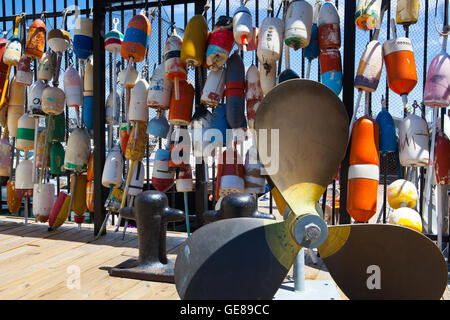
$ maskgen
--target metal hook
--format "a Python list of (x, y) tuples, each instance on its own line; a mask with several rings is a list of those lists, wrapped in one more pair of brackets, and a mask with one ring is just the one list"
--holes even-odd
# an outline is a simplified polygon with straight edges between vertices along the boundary
[(447, 37), (450, 33), (450, 26), (446, 25), (444, 28), (444, 32), (442, 32), (438, 29), (437, 22), (437, 9), (439, 0), (436, 0), (435, 11), (435, 16), (434, 21), (435, 19), (435, 28), (438, 33), (439, 34), (444, 37)]
[(119, 24), (120, 21), (116, 16), (113, 20), (113, 30), (118, 30), (118, 28), (117, 28)]

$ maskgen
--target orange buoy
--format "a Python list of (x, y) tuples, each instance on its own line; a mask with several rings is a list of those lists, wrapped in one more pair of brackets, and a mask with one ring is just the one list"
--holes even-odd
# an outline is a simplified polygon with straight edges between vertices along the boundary
[(89, 181), (93, 181), (94, 179), (94, 154), (93, 151), (89, 157), (88, 163), (87, 176), (87, 180)]
[(86, 185), (86, 205), (89, 212), (94, 212), (94, 181), (88, 181)]
[(175, 28), (172, 33), (168, 38), (165, 44), (164, 51), (164, 66), (167, 79), (174, 81), (174, 91), (176, 100), (180, 100), (179, 80), (186, 80), (187, 75), (187, 71), (185, 63), (183, 63), (180, 57), (183, 40), (180, 36), (178, 36)]
[(442, 185), (450, 185), (450, 140), (443, 132), (439, 132), (436, 136), (434, 155), (435, 157), (435, 168), (436, 178), (437, 184)]
[(151, 28), (150, 22), (146, 16), (141, 12), (141, 13), (133, 17), (129, 22), (126, 29), (123, 42), (121, 48), (121, 55), (124, 59), (128, 60), (132, 60), (134, 62), (139, 62), (143, 61), (146, 55), (150, 40)]
[(15, 214), (19, 211), (22, 201), (22, 197), (19, 197), (16, 192), (15, 185), (15, 181), (9, 179), (7, 183), (7, 204), (9, 212), (14, 215)]
[(195, 92), (193, 86), (187, 81), (180, 81), (179, 86), (180, 99), (178, 101), (175, 96), (175, 86), (173, 89), (171, 101), (169, 109), (169, 113), (168, 120), (171, 125), (180, 125), (178, 126), (186, 125), (186, 126), (190, 124), (192, 116), (194, 97)]
[(29, 27), (27, 40), (25, 45), (24, 54), (31, 58), (36, 59), (40, 59), (44, 53), (46, 36), (46, 28), (45, 24), (41, 19), (36, 19)]
[(350, 154), (350, 165), (348, 173), (348, 185), (347, 210), (356, 222), (366, 222), (376, 213), (377, 203), (377, 197), (379, 174), (379, 127), (375, 120), (367, 116), (364, 116), (356, 121), (353, 127)]

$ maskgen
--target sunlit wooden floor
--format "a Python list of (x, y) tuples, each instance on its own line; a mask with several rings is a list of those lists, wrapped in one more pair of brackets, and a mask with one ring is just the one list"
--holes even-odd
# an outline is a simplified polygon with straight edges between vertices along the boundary
[[(174, 284), (151, 282), (113, 277), (109, 276), (107, 269), (138, 255), (138, 246), (136, 229), (128, 229), (124, 240), (122, 240), (122, 232), (113, 233), (113, 227), (108, 227), (108, 234), (95, 241), (92, 225), (83, 225), (80, 232), (75, 223), (67, 223), (55, 231), (48, 232), (48, 224), (36, 223), (31, 219), (26, 226), (22, 218), (0, 217), (0, 299), (16, 300), (21, 299), (51, 300), (58, 299), (98, 299), (102, 300), (117, 299), (135, 300), (144, 299), (172, 300), (179, 298)], [(306, 254), (306, 280), (332, 280), (322, 261), (318, 257), (318, 261), (315, 266), (310, 257)], [(186, 234), (182, 233), (169, 232), (167, 238), (167, 248), (169, 256), (175, 257), (176, 249), (186, 240)], [(447, 288), (443, 299), (450, 299), (450, 290)], [(79, 270), (79, 288), (76, 280)], [(345, 295), (338, 289), (342, 298), (346, 299)]]

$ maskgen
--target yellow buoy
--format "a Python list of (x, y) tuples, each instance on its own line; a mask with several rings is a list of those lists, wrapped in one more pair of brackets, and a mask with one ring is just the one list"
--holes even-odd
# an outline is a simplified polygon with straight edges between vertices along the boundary
[(189, 22), (186, 27), (184, 35), (183, 42), (181, 49), (180, 57), (182, 62), (186, 64), (187, 66), (196, 67), (200, 66), (203, 62), (206, 49), (207, 40), (208, 28), (206, 21), (203, 15), (198, 14), (191, 18)]

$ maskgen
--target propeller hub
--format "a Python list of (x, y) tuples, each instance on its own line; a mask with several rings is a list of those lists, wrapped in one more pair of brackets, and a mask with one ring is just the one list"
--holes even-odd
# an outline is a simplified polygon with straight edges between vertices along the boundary
[(315, 214), (307, 214), (302, 216), (297, 220), (293, 229), (293, 235), (296, 241), (300, 246), (311, 249), (316, 248), (322, 245), (325, 241), (327, 237), (328, 231), (327, 226), (323, 219), (319, 216)]
[(321, 230), (320, 229), (316, 224), (312, 223), (311, 223), (306, 226), (305, 227), (305, 238), (307, 238), (311, 240), (311, 241), (315, 241), (319, 239), (321, 234)]

